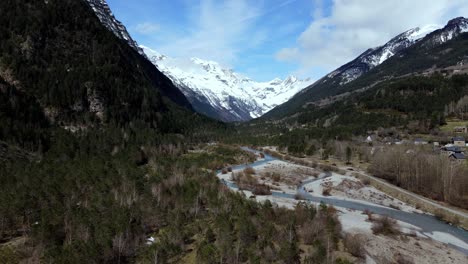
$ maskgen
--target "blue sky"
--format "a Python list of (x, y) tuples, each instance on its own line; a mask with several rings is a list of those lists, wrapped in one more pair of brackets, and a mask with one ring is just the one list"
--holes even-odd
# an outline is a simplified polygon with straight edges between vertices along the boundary
[(448, 19), (458, 16), (468, 15), (468, 0), (432, 0), (429, 6), (426, 0), (400, 0), (386, 1), (364, 0), (107, 0), (116, 17), (125, 24), (131, 35), (138, 43), (149, 47), (171, 57), (198, 57), (202, 59), (214, 60), (258, 81), (266, 81), (277, 77), (284, 78), (290, 74), (317, 79), (357, 56), (368, 48), (383, 44), (395, 35), (413, 27), (430, 24), (445, 25)]

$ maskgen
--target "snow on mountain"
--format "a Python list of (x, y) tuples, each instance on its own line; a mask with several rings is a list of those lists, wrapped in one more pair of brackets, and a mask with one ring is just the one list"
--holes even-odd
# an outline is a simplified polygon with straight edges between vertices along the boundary
[(427, 25), (427, 26), (411, 29), (398, 35), (382, 46), (370, 49), (363, 53), (359, 57), (347, 64), (346, 64), (327, 76), (330, 78), (337, 76), (341, 77), (340, 85), (343, 85), (356, 79), (371, 69), (379, 65), (400, 51), (413, 45), (428, 34), (441, 27), (434, 25)]
[(463, 33), (468, 32), (468, 19), (463, 17), (459, 17), (453, 19), (449, 21), (445, 27), (439, 30), (435, 31), (428, 36), (430, 40), (426, 42), (426, 45), (436, 45), (444, 43), (454, 38), (460, 34)]
[(104, 0), (86, 0), (93, 10), (101, 22), (106, 28), (112, 32), (119, 38), (125, 41), (133, 48), (138, 51), (141, 55), (145, 55), (142, 49), (141, 49), (136, 41), (132, 39), (125, 26), (121, 22), (116, 19), (106, 1)]
[(225, 121), (244, 121), (259, 117), (276, 106), (286, 101), (298, 92), (312, 83), (310, 79), (301, 80), (293, 76), (291, 76), (284, 80), (279, 79), (275, 79), (269, 82), (257, 82), (241, 75), (213, 61), (208, 61), (197, 58), (184, 59), (168, 57), (147, 47), (141, 46), (149, 59), (167, 76), (179, 87), (189, 100), (197, 111), (201, 112), (215, 118)]
[(110, 8), (105, 0), (86, 0), (104, 26), (112, 32), (119, 38), (127, 42), (130, 46), (149, 59), (167, 76), (171, 79), (186, 96), (197, 111), (212, 117), (225, 121), (243, 121), (258, 117), (265, 113), (277, 105), (286, 101), (299, 91), (312, 83), (310, 79), (300, 80), (294, 77), (290, 77), (284, 81), (277, 79), (270, 82), (257, 82), (235, 73), (231, 70), (215, 62), (202, 60), (197, 58), (185, 59), (170, 58), (148, 48), (139, 46), (132, 38), (123, 24), (115, 18)]

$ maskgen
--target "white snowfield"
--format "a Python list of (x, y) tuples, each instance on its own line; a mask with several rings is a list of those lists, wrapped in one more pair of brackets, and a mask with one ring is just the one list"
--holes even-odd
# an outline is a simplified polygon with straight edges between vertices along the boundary
[(188, 96), (191, 96), (185, 89), (189, 89), (197, 94), (206, 98), (214, 108), (218, 109), (235, 110), (232, 104), (233, 99), (240, 101), (248, 105), (250, 112), (250, 116), (253, 118), (259, 117), (276, 106), (285, 102), (301, 90), (314, 82), (310, 79), (301, 80), (292, 75), (284, 80), (277, 78), (268, 82), (258, 82), (234, 72), (234, 71), (213, 61), (204, 60), (197, 58), (173, 58), (160, 54), (160, 53), (145, 46), (140, 45), (153, 64), (168, 77)]

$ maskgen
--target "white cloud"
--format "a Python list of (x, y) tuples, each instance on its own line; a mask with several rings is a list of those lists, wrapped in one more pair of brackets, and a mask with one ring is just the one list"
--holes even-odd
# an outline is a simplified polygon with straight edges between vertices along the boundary
[(188, 15), (190, 27), (190, 31), (181, 33), (166, 32), (171, 41), (165, 42), (165, 45), (158, 48), (161, 52), (172, 56), (189, 58), (190, 57), (197, 57), (215, 60), (225, 63), (229, 63), (235, 59), (243, 46), (242, 43), (246, 43), (248, 39), (255, 38), (255, 44), (262, 43), (261, 35), (253, 29), (251, 24), (260, 15), (260, 8), (248, 4), (248, 0), (229, 0), (223, 1), (201, 0), (198, 6), (190, 6)]
[(364, 0), (333, 0), (333, 5), (328, 15), (324, 16), (325, 12), (322, 1), (318, 0), (311, 15), (311, 23), (298, 38), (296, 46), (284, 48), (277, 52), (276, 58), (281, 61), (287, 61), (299, 63), (301, 67), (297, 72), (307, 72), (311, 73), (319, 67), (323, 71), (331, 71), (357, 56), (369, 48), (384, 44), (393, 37), (402, 32), (421, 25), (432, 24), (445, 25), (448, 20), (454, 17), (468, 14), (468, 0), (430, 0), (400, 0), (386, 1)]
[(261, 18), (297, 1), (298, 0), (289, 0), (278, 3), (277, 5), (269, 6), (271, 2), (267, 1), (235, 0), (200, 0), (196, 6), (193, 1), (188, 1), (187, 9), (189, 13), (184, 16), (189, 20), (187, 24), (191, 26), (179, 32), (162, 31), (159, 37), (164, 40), (161, 45), (157, 47), (159, 52), (175, 57), (197, 57), (217, 61), (224, 64), (231, 65), (247, 50), (259, 47), (269, 40), (269, 36), (274, 29), (266, 28), (258, 25), (257, 21)]
[(155, 33), (159, 31), (160, 29), (160, 25), (158, 24), (153, 23), (149, 22), (144, 22), (146, 23), (143, 23), (136, 25), (135, 29), (138, 33), (146, 35), (150, 35)]

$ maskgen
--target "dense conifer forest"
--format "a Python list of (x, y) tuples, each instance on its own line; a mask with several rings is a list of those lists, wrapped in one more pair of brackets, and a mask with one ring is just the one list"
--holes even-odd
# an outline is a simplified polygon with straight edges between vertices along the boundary
[[(262, 119), (246, 124), (224, 124), (195, 113), (185, 97), (155, 66), (104, 27), (84, 0), (3, 0), (0, 5), (0, 221), (0, 263), (17, 263), (21, 261), (52, 263), (278, 263), (349, 263), (345, 260), (331, 258), (333, 251), (343, 250), (341, 228), (335, 208), (322, 204), (317, 207), (300, 202), (293, 211), (281, 208), (269, 202), (258, 203), (230, 190), (215, 177), (215, 171), (231, 165), (248, 163), (254, 159), (251, 154), (240, 149), (240, 145), (274, 145), (298, 155), (315, 155), (319, 149), (324, 149), (323, 158), (333, 154), (330, 140), (346, 140), (370, 130), (392, 127), (426, 133), (444, 123), (457, 101), (468, 93), (468, 76), (408, 77), (381, 83), (374, 88), (321, 108), (310, 105), (291, 118), (273, 121)], [(458, 192), (454, 192), (453, 199), (461, 203)]]
[[(195, 258), (198, 263), (270, 262), (297, 263), (301, 257), (310, 263), (323, 261), (336, 249), (340, 234), (340, 226), (333, 209), (325, 206), (318, 210), (305, 204), (292, 211), (277, 208), (270, 203), (258, 204), (226, 189), (213, 174), (221, 166), (246, 162), (251, 156), (235, 147), (224, 146), (206, 147), (205, 142), (219, 141), (231, 132), (231, 127), (194, 113), (181, 92), (147, 60), (105, 29), (84, 1), (60, 0), (37, 1), (7, 0), (0, 4), (0, 33), (2, 37), (0, 52), (0, 144), (23, 154), (20, 158), (11, 151), (1, 152), (0, 179), (2, 188), (0, 198), (0, 263), (16, 263), (23, 260), (52, 263), (162, 263), (182, 261), (184, 257)], [(313, 254), (302, 256), (299, 245), (304, 243), (318, 249)], [(324, 226), (299, 236), (297, 230), (307, 226)], [(209, 148), (204, 154), (198, 154), (191, 149)], [(150, 235), (157, 241), (150, 246), (145, 243)], [(265, 218), (272, 221), (265, 225)]]

